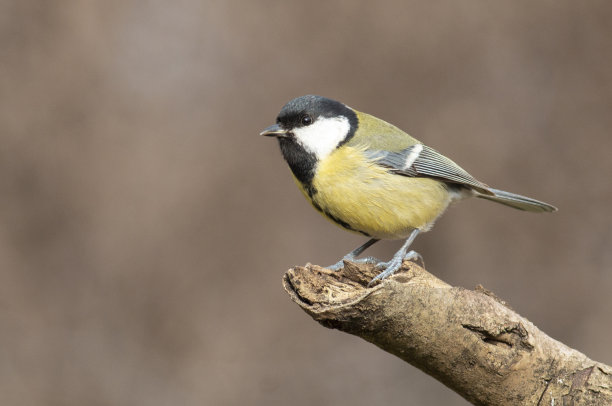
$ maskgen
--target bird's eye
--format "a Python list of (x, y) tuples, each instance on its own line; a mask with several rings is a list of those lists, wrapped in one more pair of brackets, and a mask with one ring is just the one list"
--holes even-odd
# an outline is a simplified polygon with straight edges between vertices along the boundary
[(308, 115), (306, 115), (302, 117), (301, 122), (304, 126), (308, 126), (308, 125), (312, 124), (312, 118)]

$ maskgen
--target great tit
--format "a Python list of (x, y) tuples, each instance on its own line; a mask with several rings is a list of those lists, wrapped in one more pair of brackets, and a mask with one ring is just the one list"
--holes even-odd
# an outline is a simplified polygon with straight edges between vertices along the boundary
[[(403, 260), (419, 258), (419, 253), (407, 250), (417, 235), (430, 230), (438, 217), (446, 210), (450, 203), (470, 197), (478, 197), (530, 212), (553, 212), (557, 210), (554, 206), (531, 198), (491, 188), (473, 177), (450, 159), (412, 137), (395, 126), (373, 116), (355, 110), (340, 102), (316, 95), (307, 95), (290, 100), (281, 110), (274, 124), (262, 131), (261, 135), (277, 137), (282, 154), (292, 172), (297, 185), (316, 210), (337, 225), (370, 238), (367, 242), (349, 253), (329, 268), (336, 270), (343, 268), (343, 260), (374, 263), (381, 272), (370, 283), (388, 277), (400, 268)], [(367, 248), (381, 239), (405, 239), (405, 243), (388, 262), (380, 262), (372, 257), (355, 259)]]

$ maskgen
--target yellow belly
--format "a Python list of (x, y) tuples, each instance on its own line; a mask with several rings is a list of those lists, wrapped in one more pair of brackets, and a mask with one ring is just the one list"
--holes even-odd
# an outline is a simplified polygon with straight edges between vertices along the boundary
[(451, 200), (451, 196), (444, 184), (430, 178), (412, 178), (390, 173), (385, 169), (368, 161), (359, 148), (345, 147), (334, 152), (325, 160), (319, 163), (312, 184), (317, 191), (312, 198), (312, 203), (330, 216), (340, 220), (350, 226), (353, 230), (365, 233), (374, 238), (383, 239), (395, 239), (406, 238), (414, 228), (426, 231), (432, 226), (437, 217), (444, 212)]

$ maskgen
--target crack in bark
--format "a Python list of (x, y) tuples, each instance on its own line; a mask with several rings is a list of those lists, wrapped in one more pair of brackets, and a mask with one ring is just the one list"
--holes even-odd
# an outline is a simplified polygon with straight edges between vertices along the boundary
[(526, 329), (522, 326), (521, 322), (511, 326), (506, 326), (497, 332), (493, 332), (482, 326), (467, 324), (462, 324), (462, 327), (478, 335), (483, 342), (494, 345), (504, 345), (511, 348), (518, 344), (520, 348), (530, 351), (533, 350), (533, 346), (527, 339), (529, 335)]
[(550, 379), (546, 380), (546, 385), (543, 391), (540, 396), (540, 397), (536, 406), (540, 406), (543, 399), (549, 387), (552, 380), (553, 379)]
[[(544, 381), (547, 383), (539, 398), (538, 402), (536, 406), (540, 406), (543, 399), (551, 383), (555, 378), (553, 377)], [(555, 364), (557, 362), (557, 358), (554, 358), (551, 363), (549, 368), (548, 369), (553, 372)]]
[(568, 393), (562, 397), (564, 406), (574, 406), (575, 402), (575, 399), (577, 396), (587, 384), (591, 374), (595, 367), (596, 366), (592, 366), (587, 368), (580, 370), (574, 373), (572, 377), (572, 383), (570, 389)]

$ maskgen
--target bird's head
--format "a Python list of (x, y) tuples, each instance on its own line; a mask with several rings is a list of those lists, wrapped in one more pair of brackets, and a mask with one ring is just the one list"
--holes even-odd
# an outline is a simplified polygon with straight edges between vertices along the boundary
[(354, 134), (358, 125), (357, 115), (353, 109), (337, 101), (314, 95), (307, 95), (293, 99), (282, 108), (276, 120), (276, 124), (265, 129), (261, 135), (278, 137), (281, 146), (285, 143), (296, 143), (307, 152), (313, 155), (319, 160), (323, 159), (340, 146), (348, 141)]

